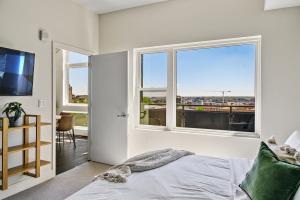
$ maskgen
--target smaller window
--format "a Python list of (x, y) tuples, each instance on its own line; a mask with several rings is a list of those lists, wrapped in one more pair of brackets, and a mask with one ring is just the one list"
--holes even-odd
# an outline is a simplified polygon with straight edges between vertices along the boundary
[(70, 67), (69, 70), (69, 103), (84, 104), (88, 104), (88, 67), (76, 67), (74, 68)]
[(140, 94), (140, 124), (146, 125), (165, 126), (166, 126), (166, 92), (151, 92), (141, 91)]
[(142, 83), (141, 83), (143, 88), (166, 88), (167, 86), (167, 70), (168, 62), (167, 53), (151, 53), (147, 54), (142, 54)]
[(73, 52), (68, 52), (66, 58), (67, 58), (66, 63), (66, 71), (65, 71), (67, 75), (66, 77), (67, 79), (66, 83), (68, 84), (66, 87), (66, 97), (67, 103), (72, 104), (88, 104), (88, 56)]
[(140, 100), (140, 124), (143, 125), (166, 126), (166, 98), (167, 78), (168, 54), (164, 52), (157, 53), (146, 53), (141, 55), (141, 77)]

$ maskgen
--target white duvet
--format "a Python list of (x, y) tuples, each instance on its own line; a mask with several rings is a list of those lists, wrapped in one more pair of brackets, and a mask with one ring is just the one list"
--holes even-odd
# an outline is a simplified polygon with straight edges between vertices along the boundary
[(246, 172), (251, 168), (251, 161), (247, 159), (224, 159), (200, 156), (193, 155), (191, 156), (187, 156), (157, 169), (139, 173), (132, 174), (128, 179), (127, 183), (116, 184), (101, 180), (96, 181), (69, 197), (67, 200), (201, 200), (248, 200), (245, 194), (239, 189), (238, 184), (244, 179)]

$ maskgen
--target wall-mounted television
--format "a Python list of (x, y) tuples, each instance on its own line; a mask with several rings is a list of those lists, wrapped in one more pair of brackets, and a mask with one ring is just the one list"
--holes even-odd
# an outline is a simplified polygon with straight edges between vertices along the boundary
[(0, 47), (0, 96), (32, 96), (34, 70), (35, 54), (27, 52)]

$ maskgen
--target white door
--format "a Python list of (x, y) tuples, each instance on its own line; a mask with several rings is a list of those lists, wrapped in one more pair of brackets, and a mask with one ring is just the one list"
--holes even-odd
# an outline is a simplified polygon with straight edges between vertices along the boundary
[(89, 156), (92, 161), (104, 163), (112, 165), (118, 164), (126, 160), (127, 156), (127, 134), (128, 102), (127, 93), (128, 89), (127, 85), (128, 81), (127, 71), (128, 69), (128, 52), (121, 52), (119, 53), (115, 53), (92, 56), (90, 58), (91, 65), (90, 70), (90, 130), (89, 141), (90, 147)]

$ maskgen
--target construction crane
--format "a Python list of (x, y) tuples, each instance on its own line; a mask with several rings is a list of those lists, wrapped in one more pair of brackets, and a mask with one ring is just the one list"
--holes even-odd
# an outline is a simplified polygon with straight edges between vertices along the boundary
[(222, 103), (224, 106), (225, 102), (225, 93), (231, 93), (231, 91), (229, 90), (223, 90), (219, 91), (211, 91), (209, 92), (221, 93), (222, 95)]

